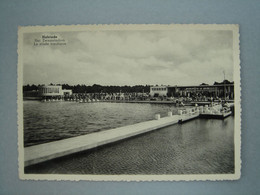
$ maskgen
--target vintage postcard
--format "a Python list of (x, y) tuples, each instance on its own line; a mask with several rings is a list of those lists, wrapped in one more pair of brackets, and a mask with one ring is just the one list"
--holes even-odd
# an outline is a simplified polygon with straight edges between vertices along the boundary
[(152, 25), (83, 25), (61, 26), (34, 26), (18, 27), (18, 127), (19, 173), (20, 179), (41, 180), (80, 180), (103, 181), (150, 181), (235, 180), (240, 178), (241, 162), (241, 127), (239, 37), (239, 25), (194, 25), (175, 24), (167, 25), (154, 24)]

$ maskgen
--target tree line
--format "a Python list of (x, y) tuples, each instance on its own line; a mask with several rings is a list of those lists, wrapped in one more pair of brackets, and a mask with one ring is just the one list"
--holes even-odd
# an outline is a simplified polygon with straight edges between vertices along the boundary
[[(150, 92), (150, 85), (144, 85), (126, 86), (128, 85), (122, 86), (104, 86), (97, 84), (91, 85), (93, 86), (81, 85), (77, 85), (61, 84), (57, 84), (58, 86), (62, 86), (62, 89), (71, 89), (73, 93), (120, 93), (118, 92), (125, 93), (142, 93), (142, 92), (146, 93)], [(33, 85), (35, 84), (29, 85), (29, 84), (23, 86), (23, 91), (37, 91), (41, 85)], [(235, 82), (231, 82), (227, 80), (222, 81), (224, 82), (214, 82), (213, 86), (214, 85), (227, 84), (232, 84)], [(200, 85), (207, 85), (209, 84), (203, 83)], [(55, 85), (51, 83), (50, 85)]]
[[(122, 86), (104, 86), (96, 84), (92, 85), (93, 86), (81, 85), (77, 85), (61, 84), (57, 84), (57, 86), (62, 86), (62, 89), (71, 89), (73, 93), (120, 93), (118, 92), (125, 93), (142, 93), (142, 92), (146, 93), (150, 92), (150, 85), (144, 85), (126, 86), (128, 85)], [(35, 84), (29, 85), (29, 84), (23, 86), (23, 91), (37, 91), (41, 85), (33, 85)], [(50, 85), (55, 85), (51, 83)]]

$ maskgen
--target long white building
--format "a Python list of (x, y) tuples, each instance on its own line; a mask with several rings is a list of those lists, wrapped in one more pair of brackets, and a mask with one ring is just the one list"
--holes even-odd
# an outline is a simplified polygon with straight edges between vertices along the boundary
[(152, 97), (157, 96), (157, 97), (160, 96), (167, 96), (168, 91), (168, 87), (166, 86), (153, 86), (151, 87), (150, 88), (150, 94)]
[(161, 96), (176, 97), (182, 96), (184, 97), (188, 97), (202, 95), (200, 96), (219, 97), (226, 97), (230, 99), (234, 99), (234, 83), (232, 82), (226, 83), (228, 82), (224, 82), (220, 83), (217, 83), (213, 85), (208, 85), (188, 86), (151, 86), (150, 89), (150, 96), (155, 97)]
[(70, 95), (72, 94), (72, 90), (64, 90), (63, 91), (62, 86), (50, 85), (46, 86), (40, 86), (39, 89), (39, 96), (45, 97), (50, 96), (59, 96)]

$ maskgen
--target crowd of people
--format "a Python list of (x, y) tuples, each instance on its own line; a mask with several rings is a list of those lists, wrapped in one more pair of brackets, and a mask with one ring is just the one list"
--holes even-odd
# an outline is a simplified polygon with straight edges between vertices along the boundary
[(86, 102), (95, 101), (171, 101), (174, 103), (179, 103), (200, 102), (221, 102), (227, 98), (219, 97), (206, 96), (178, 97), (174, 97), (160, 96), (154, 97), (152, 96), (148, 93), (75, 93), (71, 95), (66, 95), (63, 97), (59, 97), (60, 100), (61, 98), (66, 101), (82, 101)]

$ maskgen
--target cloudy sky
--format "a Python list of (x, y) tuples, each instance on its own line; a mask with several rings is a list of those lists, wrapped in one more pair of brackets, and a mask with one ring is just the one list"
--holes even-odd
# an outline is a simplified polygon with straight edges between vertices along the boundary
[[(224, 76), (223, 72), (224, 70), (226, 79), (233, 81), (233, 74), (232, 31), (215, 30), (193, 31), (189, 30), (151, 31), (119, 31), (112, 30), (108, 31), (65, 32), (49, 33), (28, 33), (24, 34), (23, 56), (24, 78), (24, 84), (48, 84), (52, 83), (57, 84), (67, 83), (72, 85), (77, 84), (82, 84), (91, 85), (95, 84), (106, 85), (169, 85), (197, 85), (203, 83), (213, 84), (216, 81), (223, 81)], [(58, 35), (59, 38), (65, 39), (67, 44), (62, 46), (33, 46), (34, 40), (40, 38), (43, 34)]]

